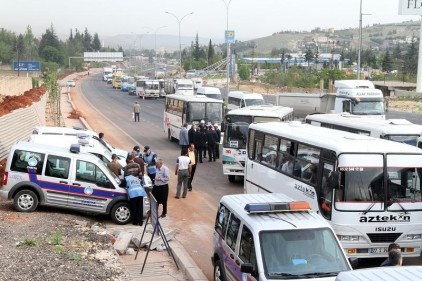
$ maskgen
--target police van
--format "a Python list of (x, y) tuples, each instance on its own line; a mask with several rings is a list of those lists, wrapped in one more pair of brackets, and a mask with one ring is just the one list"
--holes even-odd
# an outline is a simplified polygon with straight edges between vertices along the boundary
[(127, 151), (114, 147), (104, 140), (99, 138), (99, 134), (91, 130), (76, 126), (72, 127), (65, 127), (43, 126), (36, 126), (31, 134), (35, 135), (58, 136), (73, 136), (75, 137), (81, 134), (87, 135), (103, 144), (111, 153), (114, 153), (121, 158), (125, 159), (126, 157)]
[(307, 202), (297, 202), (283, 194), (269, 193), (267, 194), (250, 194), (228, 195), (222, 197), (217, 213), (213, 240), (214, 252), (211, 259), (214, 267), (214, 280), (307, 280), (311, 279), (324, 280), (334, 280), (339, 272), (351, 270), (351, 266), (333, 230), (327, 221), (311, 209)]
[[(78, 146), (74, 145), (67, 149), (61, 147), (25, 142), (19, 142), (13, 145), (7, 159), (3, 180), (3, 184), (0, 188), (0, 197), (13, 201), (14, 208), (20, 212), (32, 212), (40, 205), (52, 206), (93, 213), (108, 214), (116, 224), (125, 224), (131, 221), (131, 214), (126, 189), (119, 186), (120, 181), (105, 165), (99, 158), (88, 153), (78, 153)], [(144, 217), (149, 209), (149, 199), (144, 196)]]

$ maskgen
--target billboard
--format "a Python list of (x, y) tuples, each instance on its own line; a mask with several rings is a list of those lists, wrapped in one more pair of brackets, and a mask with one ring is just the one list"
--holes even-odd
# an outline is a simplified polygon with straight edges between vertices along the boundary
[(422, 0), (399, 0), (399, 14), (402, 15), (422, 15)]
[(235, 43), (235, 31), (233, 30), (226, 30), (225, 33), (225, 43)]
[(41, 71), (41, 68), (40, 61), (13, 61), (13, 71), (22, 71), (26, 72), (35, 71)]
[(84, 52), (84, 61), (87, 62), (93, 61), (98, 62), (102, 62), (106, 61), (113, 62), (122, 62), (123, 60), (123, 52)]

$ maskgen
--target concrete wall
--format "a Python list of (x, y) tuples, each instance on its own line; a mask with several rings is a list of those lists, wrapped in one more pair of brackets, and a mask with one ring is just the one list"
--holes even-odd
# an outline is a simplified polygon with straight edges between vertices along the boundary
[(30, 77), (24, 77), (4, 76), (0, 76), (0, 95), (3, 96), (8, 96), (21, 95), (26, 91), (30, 89), (32, 89), (32, 78)]
[(421, 97), (422, 95), (422, 93), (419, 93), (415, 91), (411, 91), (401, 90), (395, 89), (394, 92), (391, 92), (390, 96), (402, 96), (417, 97)]
[(34, 103), (29, 107), (17, 109), (6, 115), (0, 117), (0, 161), (7, 157), (11, 147), (17, 140), (27, 140), (32, 132), (35, 126), (45, 126), (46, 122), (46, 118), (45, 111), (48, 93), (45, 93), (39, 101)]

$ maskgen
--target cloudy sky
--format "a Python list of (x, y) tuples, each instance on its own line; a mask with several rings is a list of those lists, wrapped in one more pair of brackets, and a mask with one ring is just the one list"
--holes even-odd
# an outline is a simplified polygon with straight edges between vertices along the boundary
[[(197, 32), (200, 37), (224, 39), (224, 31), (226, 27), (226, 5), (230, 2), (228, 11), (229, 19), (229, 30), (234, 30), (236, 38), (242, 40), (268, 36), (275, 32), (284, 30), (299, 31), (309, 31), (316, 27), (340, 29), (358, 27), (360, 0), (147, 0), (14, 0), (1, 5), (0, 27), (18, 33), (24, 33), (29, 24), (35, 35), (40, 36), (52, 23), (57, 35), (62, 39), (68, 37), (70, 29), (87, 30), (92, 34), (97, 32), (100, 36), (111, 36), (119, 34), (132, 34), (154, 33), (170, 35), (178, 35), (179, 22), (176, 18), (180, 19), (190, 12), (195, 13), (185, 17), (181, 23), (181, 36), (195, 36)], [(362, 0), (362, 13), (371, 15), (363, 15), (363, 26), (378, 23), (395, 23), (411, 20), (419, 20), (420, 16), (398, 15), (399, 0)], [(165, 14), (166, 10), (176, 16)]]

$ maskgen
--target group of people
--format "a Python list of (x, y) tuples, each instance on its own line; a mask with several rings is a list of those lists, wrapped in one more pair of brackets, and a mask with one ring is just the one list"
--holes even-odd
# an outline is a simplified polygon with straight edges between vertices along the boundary
[(220, 150), (221, 132), (217, 125), (206, 125), (204, 120), (201, 120), (198, 126), (194, 123), (192, 124), (190, 129), (188, 131), (188, 125), (189, 124), (185, 123), (182, 128), (179, 135), (179, 144), (182, 150), (184, 149), (188, 149), (191, 144), (195, 145), (194, 146), (195, 152), (197, 156), (197, 163), (203, 163), (203, 159), (207, 157), (207, 151), (208, 153), (208, 162), (216, 161), (216, 159), (219, 159)]

